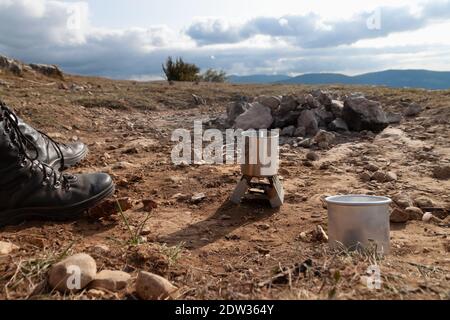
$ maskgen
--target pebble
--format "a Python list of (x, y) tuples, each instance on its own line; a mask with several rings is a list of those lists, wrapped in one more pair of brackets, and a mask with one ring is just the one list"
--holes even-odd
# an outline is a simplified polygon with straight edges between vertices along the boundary
[(409, 220), (409, 216), (407, 212), (398, 208), (396, 208), (391, 212), (390, 217), (390, 221), (394, 223), (405, 223)]
[(373, 164), (369, 164), (365, 166), (365, 169), (372, 172), (375, 172), (379, 170), (379, 167)]
[(143, 206), (143, 210), (149, 212), (150, 212), (157, 208), (157, 203), (154, 201), (150, 199), (144, 199), (143, 201), (142, 199)]
[(450, 179), (450, 165), (442, 165), (434, 168), (433, 172), (433, 176), (437, 179), (446, 180)]
[(405, 116), (409, 117), (413, 117), (417, 115), (421, 112), (422, 112), (423, 108), (418, 104), (414, 102), (407, 107), (407, 108), (404, 113)]
[(390, 171), (386, 173), (386, 180), (387, 182), (396, 181), (398, 180), (398, 178), (397, 174), (391, 171)]
[(90, 218), (97, 219), (117, 214), (119, 212), (118, 203), (122, 211), (126, 211), (132, 208), (133, 204), (131, 198), (125, 197), (124, 198), (114, 199), (109, 199), (92, 208), (88, 210), (88, 215)]
[(140, 234), (142, 236), (146, 236), (151, 234), (153, 230), (152, 229), (150, 226), (144, 226), (141, 231)]
[(262, 230), (268, 230), (270, 229), (270, 225), (268, 224), (258, 224), (257, 227), (258, 228)]
[(393, 172), (387, 172), (385, 173), (380, 171), (376, 171), (372, 176), (372, 179), (380, 183), (395, 181), (398, 179), (397, 175)]
[(413, 205), (413, 203), (410, 197), (406, 194), (402, 193), (399, 193), (393, 196), (394, 203), (395, 202), (400, 208), (404, 209), (408, 207), (412, 207)]
[(194, 194), (191, 198), (191, 202), (195, 204), (198, 203), (202, 202), (202, 201), (207, 198), (206, 197), (205, 193), (198, 193)]
[(160, 300), (172, 298), (177, 289), (173, 284), (166, 279), (158, 275), (149, 272), (141, 271), (138, 275), (136, 282), (136, 292), (139, 298), (146, 300)]
[(88, 292), (89, 295), (95, 298), (102, 298), (105, 294), (105, 292), (101, 290), (94, 289), (90, 289)]
[(320, 159), (319, 155), (316, 155), (318, 154), (312, 151), (311, 151), (306, 154), (306, 159), (312, 161), (316, 161)]
[(422, 220), (423, 215), (423, 211), (420, 208), (416, 207), (409, 207), (405, 209), (405, 211), (408, 215), (409, 216), (409, 220)]
[(428, 212), (424, 214), (422, 218), (422, 221), (427, 222), (431, 222), (429, 221), (433, 220), (434, 217), (432, 213)]
[(137, 166), (129, 162), (124, 161), (120, 161), (112, 165), (111, 168), (114, 170), (124, 169), (128, 169), (136, 167)]
[(178, 201), (184, 201), (189, 199), (189, 196), (181, 193), (178, 193), (174, 195), (170, 198), (173, 199), (174, 199)]
[(97, 272), (97, 268), (95, 260), (87, 254), (81, 253), (69, 257), (53, 265), (49, 272), (49, 284), (52, 288), (61, 292), (72, 291), (78, 291), (86, 287), (95, 277)]
[(299, 235), (299, 240), (304, 241), (302, 242), (306, 242), (308, 241), (308, 237), (306, 233), (307, 232), (301, 232)]
[(368, 182), (370, 181), (372, 177), (369, 173), (365, 172), (363, 172), (359, 174), (359, 179), (364, 182)]
[(414, 199), (414, 201), (415, 205), (420, 208), (429, 208), (434, 207), (434, 202), (429, 198), (425, 196), (420, 196)]
[(113, 291), (114, 292), (122, 290), (127, 287), (127, 285), (131, 277), (128, 273), (121, 271), (103, 270), (96, 275), (94, 280), (90, 284), (90, 288), (95, 289), (105, 289), (109, 291)]
[(311, 147), (312, 142), (310, 138), (308, 138), (303, 140), (298, 143), (298, 146), (305, 148), (307, 148)]
[(378, 171), (376, 172), (372, 175), (372, 179), (380, 183), (386, 182), (385, 181), (386, 177), (385, 173), (381, 172), (382, 171)]
[(12, 253), (14, 251), (19, 249), (19, 247), (11, 243), (7, 242), (0, 241), (0, 256), (4, 255), (8, 255)]
[(93, 252), (97, 254), (102, 255), (106, 254), (110, 252), (110, 248), (106, 245), (102, 244), (96, 244), (92, 249)]

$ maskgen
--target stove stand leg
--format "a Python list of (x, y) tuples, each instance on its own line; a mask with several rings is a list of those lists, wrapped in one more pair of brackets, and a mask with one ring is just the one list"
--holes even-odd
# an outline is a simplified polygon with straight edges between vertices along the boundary
[(241, 202), (242, 198), (246, 193), (249, 188), (250, 187), (249, 182), (246, 177), (243, 177), (236, 187), (232, 194), (230, 199), (232, 203), (238, 204)]
[(274, 177), (269, 178), (270, 184), (271, 182), (271, 187), (267, 194), (272, 207), (273, 208), (277, 208), (282, 206), (284, 202), (284, 190), (282, 185), (278, 177), (274, 175)]

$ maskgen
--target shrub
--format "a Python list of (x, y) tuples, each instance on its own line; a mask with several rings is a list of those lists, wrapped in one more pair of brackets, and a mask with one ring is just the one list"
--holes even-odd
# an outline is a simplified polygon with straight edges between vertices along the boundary
[(168, 81), (196, 81), (199, 79), (199, 75), (200, 69), (194, 64), (184, 62), (182, 58), (177, 58), (175, 62), (173, 61), (172, 57), (168, 57), (166, 63), (162, 67)]
[(222, 83), (226, 81), (227, 80), (227, 76), (225, 71), (221, 70), (208, 69), (202, 76), (201, 74), (201, 81), (208, 82), (213, 82)]

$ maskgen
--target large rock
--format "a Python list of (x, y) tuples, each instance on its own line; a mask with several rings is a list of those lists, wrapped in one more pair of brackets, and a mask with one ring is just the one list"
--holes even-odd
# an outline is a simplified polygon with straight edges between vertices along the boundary
[(283, 128), (280, 135), (283, 136), (293, 136), (296, 130), (295, 126), (289, 126), (284, 128)]
[(348, 127), (345, 121), (341, 118), (337, 118), (329, 124), (328, 128), (333, 131), (348, 131)]
[(114, 292), (122, 290), (126, 288), (129, 281), (132, 277), (127, 273), (122, 271), (104, 270), (96, 275), (94, 280), (89, 284), (90, 288), (97, 289), (105, 289)]
[(319, 89), (318, 89), (311, 91), (312, 96), (316, 98), (319, 102), (322, 105), (326, 107), (331, 106), (332, 102), (332, 98), (330, 94), (326, 92)]
[(297, 97), (293, 95), (287, 95), (282, 97), (279, 112), (280, 110), (280, 114), (285, 114), (295, 110), (297, 108), (299, 104), (297, 100)]
[(243, 113), (247, 110), (247, 104), (248, 103), (239, 101), (240, 102), (233, 102), (227, 105), (227, 121), (229, 125), (233, 125), (237, 117)]
[(344, 107), (342, 113), (342, 117), (347, 124), (350, 130), (357, 131), (367, 130), (375, 132), (379, 132), (383, 130), (389, 125), (385, 114), (379, 102), (369, 100), (363, 97), (357, 97), (355, 98), (347, 98), (344, 103)]
[(95, 260), (87, 254), (82, 253), (80, 254), (76, 254), (65, 259), (53, 265), (50, 270), (48, 281), (52, 289), (55, 289), (61, 292), (74, 292), (85, 288), (91, 281), (95, 279), (97, 271), (97, 268)]
[(253, 129), (266, 129), (270, 128), (273, 122), (273, 117), (272, 117), (270, 108), (265, 106), (258, 102), (254, 102), (256, 103), (249, 104), (249, 108), (243, 113), (236, 118), (235, 123), (235, 128), (244, 130)]
[(276, 112), (274, 116), (274, 120), (272, 126), (274, 128), (282, 128), (287, 127), (292, 125), (296, 126), (297, 124), (297, 120), (301, 113), (301, 111), (295, 110), (296, 111), (292, 111), (285, 113), (283, 113), (279, 111)]
[(30, 64), (29, 66), (34, 70), (46, 76), (51, 77), (62, 79), (63, 79), (63, 73), (59, 67), (55, 65), (37, 64)]
[(341, 118), (342, 116), (342, 109), (343, 111), (344, 104), (342, 101), (336, 100), (332, 100), (332, 102), (329, 106), (325, 106), (327, 110), (328, 111), (332, 113), (333, 113), (334, 117), (337, 118)]
[(326, 110), (327, 109), (323, 106), (319, 106), (321, 107), (314, 109), (314, 112), (316, 116), (316, 118), (318, 122), (319, 127), (327, 127), (335, 118), (333, 114), (333, 113), (330, 112)]
[(277, 110), (281, 103), (281, 98), (277, 96), (260, 96), (256, 98), (255, 101), (260, 103), (268, 107), (273, 111)]
[(139, 297), (144, 300), (165, 300), (163, 299), (173, 298), (173, 294), (177, 291), (177, 287), (171, 284), (169, 281), (162, 277), (148, 272), (141, 271), (138, 275), (136, 282), (136, 292)]
[(318, 122), (315, 115), (314, 111), (310, 110), (303, 110), (297, 120), (297, 127), (300, 127), (305, 128), (305, 134), (309, 136), (313, 136), (316, 135), (319, 130)]
[(306, 129), (303, 127), (298, 127), (294, 132), (293, 136), (298, 137), (304, 137), (306, 134)]
[(414, 102), (408, 106), (404, 112), (404, 115), (408, 117), (413, 117), (417, 115), (422, 112), (422, 107), (418, 104)]
[(306, 102), (306, 105), (311, 109), (315, 109), (321, 107), (321, 103), (312, 95), (310, 94), (306, 94), (304, 98)]

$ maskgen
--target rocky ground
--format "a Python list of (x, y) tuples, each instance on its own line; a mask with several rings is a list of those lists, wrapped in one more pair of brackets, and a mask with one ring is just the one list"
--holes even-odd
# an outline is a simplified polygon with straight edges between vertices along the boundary
[[(211, 125), (236, 101), (252, 101), (254, 97), (292, 94), (304, 96), (318, 87), (282, 85), (249, 85), (176, 83), (171, 85), (165, 82), (142, 83), (73, 76), (51, 77), (38, 73), (19, 76), (2, 71), (0, 75), (0, 97), (26, 120), (59, 141), (82, 140), (89, 145), (90, 153), (86, 160), (70, 172), (104, 171), (111, 174), (117, 184), (116, 198), (121, 200), (124, 212), (111, 215), (96, 209), (78, 221), (58, 222), (33, 221), (0, 229), (0, 299), (122, 299), (155, 298), (155, 289), (159, 296), (184, 299), (450, 299), (450, 241), (449, 237), (450, 181), (446, 173), (450, 162), (450, 91), (435, 91), (339, 86), (323, 87), (339, 99), (359, 92), (367, 98), (379, 102), (384, 111), (401, 116), (400, 123), (392, 123), (380, 133), (336, 131), (326, 144), (306, 143), (304, 137), (282, 137), (280, 172), (286, 193), (285, 205), (279, 209), (273, 209), (265, 202), (247, 201), (236, 207), (227, 200), (241, 175), (237, 165), (211, 165), (175, 166), (170, 159), (172, 130), (176, 128), (192, 129), (193, 121), (201, 118)], [(394, 200), (391, 230), (392, 255), (380, 258), (372, 249), (362, 253), (330, 250), (326, 242), (327, 212), (323, 199), (326, 195), (360, 193), (391, 196)], [(63, 294), (58, 291), (52, 272), (68, 264), (65, 259), (82, 260), (91, 281), (82, 291)], [(381, 270), (382, 289), (370, 290), (367, 286), (367, 268), (377, 264)], [(414, 102), (423, 110), (408, 117), (403, 116)], [(296, 135), (290, 127), (284, 134)]]

